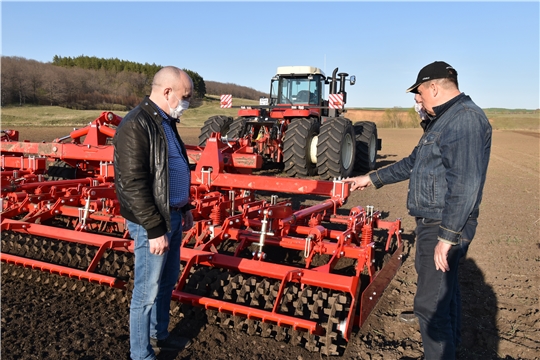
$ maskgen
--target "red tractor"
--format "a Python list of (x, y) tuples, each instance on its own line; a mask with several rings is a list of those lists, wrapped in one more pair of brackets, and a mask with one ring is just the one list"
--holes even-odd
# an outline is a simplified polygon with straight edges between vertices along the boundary
[[(270, 99), (261, 98), (259, 107), (240, 106), (237, 119), (223, 115), (211, 116), (203, 125), (199, 138), (199, 146), (204, 146), (212, 133), (219, 132), (225, 140), (244, 140), (252, 151), (262, 156), (265, 164), (271, 163), (281, 165), (288, 175), (300, 177), (319, 175), (322, 179), (343, 178), (351, 176), (354, 171), (365, 172), (375, 169), (377, 152), (381, 147), (381, 141), (377, 136), (376, 124), (368, 121), (352, 122), (343, 115), (346, 111), (343, 107), (347, 100), (345, 85), (347, 80), (353, 86), (357, 78), (344, 73), (338, 73), (337, 67), (329, 79), (320, 69), (308, 66), (285, 66), (277, 68), (277, 74), (271, 79)], [(328, 99), (325, 98), (326, 85), (328, 85)]]

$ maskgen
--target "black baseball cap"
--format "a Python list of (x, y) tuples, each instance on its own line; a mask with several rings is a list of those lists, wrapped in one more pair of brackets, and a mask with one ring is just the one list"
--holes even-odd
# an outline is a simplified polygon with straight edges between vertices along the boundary
[(427, 65), (421, 69), (419, 73), (415, 84), (408, 88), (406, 92), (418, 93), (417, 90), (418, 86), (427, 81), (436, 79), (447, 78), (453, 78), (457, 80), (457, 72), (452, 66), (445, 62), (441, 61), (436, 61), (432, 63)]

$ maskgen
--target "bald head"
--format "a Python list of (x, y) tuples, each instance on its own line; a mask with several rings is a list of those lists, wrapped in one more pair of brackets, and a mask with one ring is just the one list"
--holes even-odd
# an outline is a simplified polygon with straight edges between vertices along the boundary
[(191, 78), (185, 71), (173, 66), (166, 66), (158, 71), (153, 78), (151, 94), (150, 95), (150, 99), (170, 116), (170, 108), (175, 108), (181, 100), (190, 101), (193, 93), (193, 83)]

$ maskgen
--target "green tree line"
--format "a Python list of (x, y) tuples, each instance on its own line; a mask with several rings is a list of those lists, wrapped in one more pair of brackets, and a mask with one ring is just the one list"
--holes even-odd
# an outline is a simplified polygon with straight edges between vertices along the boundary
[[(150, 93), (151, 83), (154, 75), (163, 66), (152, 64), (142, 64), (116, 59), (101, 59), (96, 57), (82, 56), (72, 58), (55, 55), (52, 62), (45, 63), (18, 57), (1, 56), (1, 105), (55, 105), (74, 109), (129, 110), (138, 104), (144, 96)], [(206, 95), (232, 94), (236, 97), (251, 99), (257, 99), (265, 94), (253, 89), (233, 84), (220, 85), (221, 83), (211, 82), (209, 93), (205, 80), (196, 72), (188, 69), (184, 69), (194, 81), (194, 99), (191, 106), (197, 106)]]
[(161, 66), (154, 64), (147, 64), (149, 63), (142, 64), (134, 62), (122, 60), (116, 58), (106, 59), (82, 55), (77, 57), (63, 57), (56, 55), (53, 58), (52, 64), (58, 66), (69, 68), (74, 67), (78, 67), (84, 69), (91, 69), (98, 70), (103, 69), (115, 72), (127, 71), (145, 74), (152, 79), (156, 72), (160, 70)]

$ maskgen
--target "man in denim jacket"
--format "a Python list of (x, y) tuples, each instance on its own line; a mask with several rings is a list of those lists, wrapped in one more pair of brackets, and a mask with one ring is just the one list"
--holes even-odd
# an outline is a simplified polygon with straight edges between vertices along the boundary
[(454, 359), (456, 350), (461, 341), (460, 332), (461, 303), (458, 278), (459, 259), (464, 256), (475, 233), (490, 154), (492, 129), (484, 112), (466, 95), (459, 91), (456, 70), (445, 62), (437, 61), (422, 68), (418, 75), (416, 83), (406, 90), (415, 94), (415, 102), (421, 107), (422, 125), (424, 133), (418, 144), (407, 158), (367, 175), (347, 179), (351, 184), (351, 190), (363, 189), (371, 185), (377, 188), (409, 179), (409, 189), (407, 203), (409, 214), (416, 218), (416, 244), (415, 267), (418, 275), (417, 290), (414, 302), (414, 312), (419, 321), (426, 359)]

